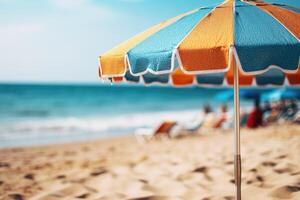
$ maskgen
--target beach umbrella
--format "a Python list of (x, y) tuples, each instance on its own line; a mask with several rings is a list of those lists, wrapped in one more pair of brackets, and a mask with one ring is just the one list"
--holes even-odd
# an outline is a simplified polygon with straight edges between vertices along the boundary
[(292, 90), (289, 90), (285, 88), (283, 89), (279, 89), (266, 94), (262, 95), (262, 100), (265, 101), (277, 101), (290, 99), (289, 100), (300, 98), (300, 94), (297, 94), (297, 92)]
[(239, 86), (294, 85), (300, 84), (299, 58), (300, 52), (300, 1), (282, 0), (268, 0), (268, 3), (260, 3), (236, 0), (211, 0), (205, 2), (196, 9), (178, 16), (152, 27), (105, 53), (99, 57), (99, 74), (101, 78), (110, 80), (114, 82), (124, 81), (128, 82), (150, 84), (170, 84), (176, 86), (199, 85), (216, 86), (233, 86), (234, 90), (235, 126), (235, 154), (234, 158), (235, 172), (236, 198), (241, 200), (241, 168), (240, 145), (240, 135)]

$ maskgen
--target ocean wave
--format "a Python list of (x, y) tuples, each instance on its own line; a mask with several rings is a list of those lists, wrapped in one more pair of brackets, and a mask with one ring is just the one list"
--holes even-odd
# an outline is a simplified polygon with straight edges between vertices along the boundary
[(0, 124), (0, 139), (32, 138), (49, 136), (50, 135), (54, 136), (78, 134), (104, 133), (108, 134), (112, 132), (125, 132), (129, 133), (133, 131), (137, 128), (154, 127), (162, 121), (165, 120), (172, 120), (184, 122), (191, 120), (197, 111), (181, 111), (159, 112), (127, 114), (116, 116), (105, 116), (83, 117), (74, 117), (58, 118), (20, 121), (12, 123)]

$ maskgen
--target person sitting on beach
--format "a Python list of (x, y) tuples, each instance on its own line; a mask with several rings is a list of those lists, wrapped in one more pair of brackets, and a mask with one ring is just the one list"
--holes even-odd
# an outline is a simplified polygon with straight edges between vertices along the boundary
[(255, 102), (255, 106), (254, 108), (249, 114), (246, 126), (248, 128), (256, 128), (263, 125), (263, 112), (261, 108), (260, 109), (260, 105), (259, 100), (256, 100)]
[(195, 118), (190, 122), (179, 126), (176, 131), (187, 132), (195, 132), (201, 128), (206, 128), (210, 126), (211, 127), (209, 124), (213, 124), (212, 123), (215, 118), (215, 117), (214, 113), (211, 111), (211, 107), (208, 105), (204, 105), (203, 108), (203, 110), (197, 114)]
[(280, 121), (284, 121), (288, 110), (288, 106), (287, 105), (286, 100), (280, 100), (279, 103), (279, 111), (280, 109), (279, 119)]
[(280, 107), (278, 102), (272, 102), (271, 105), (271, 111), (267, 114), (263, 117), (265, 117), (265, 121), (267, 124), (272, 123), (276, 123), (278, 121), (280, 114)]
[(281, 118), (285, 121), (293, 121), (297, 112), (298, 112), (298, 106), (295, 100), (285, 100), (284, 103), (284, 109), (281, 110), (281, 113), (280, 118)]
[(249, 111), (247, 110), (242, 107), (240, 111), (240, 127), (244, 127), (248, 124), (247, 123), (249, 116)]
[(220, 113), (216, 120), (215, 121), (214, 126), (213, 124), (213, 128), (222, 128), (226, 121), (228, 121), (229, 115), (228, 117), (227, 106), (224, 104), (223, 103), (220, 107)]
[(271, 112), (272, 108), (271, 109), (271, 105), (269, 101), (265, 101), (263, 105), (263, 106), (262, 110), (263, 114), (267, 114), (267, 113)]
[(290, 114), (291, 118), (295, 118), (295, 117), (299, 110), (298, 105), (295, 99), (293, 99), (292, 101), (291, 99), (289, 106)]

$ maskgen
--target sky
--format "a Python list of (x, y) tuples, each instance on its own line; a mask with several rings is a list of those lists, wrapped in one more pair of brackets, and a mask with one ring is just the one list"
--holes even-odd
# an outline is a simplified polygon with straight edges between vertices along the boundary
[(94, 83), (100, 81), (97, 74), (98, 62), (98, 56), (125, 40), (146, 29), (162, 21), (199, 7), (209, 0), (90, 0), (0, 0), (0, 82), (63, 82), (86, 83)]

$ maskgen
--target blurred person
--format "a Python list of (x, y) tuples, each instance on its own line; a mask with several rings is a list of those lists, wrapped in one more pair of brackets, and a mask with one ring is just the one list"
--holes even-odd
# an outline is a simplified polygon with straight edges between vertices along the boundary
[(202, 111), (198, 113), (194, 119), (190, 122), (182, 126), (182, 129), (189, 130), (187, 131), (192, 131), (196, 130), (202, 126), (208, 118), (211, 118), (208, 116), (212, 116), (213, 113), (212, 112), (211, 108), (207, 103), (205, 106), (204, 104)]
[(286, 111), (284, 117), (285, 120), (288, 121), (293, 121), (298, 111), (298, 106), (296, 100), (292, 99), (293, 100), (285, 100)]
[(239, 111), (241, 112), (240, 117), (240, 126), (243, 127), (247, 125), (247, 122), (249, 117), (249, 113), (243, 110)]
[(262, 112), (265, 114), (266, 113), (271, 112), (272, 108), (271, 110), (271, 105), (269, 101), (265, 101), (262, 108)]
[(291, 105), (290, 103), (292, 109), (296, 112), (298, 111), (298, 105), (296, 99), (292, 99), (291, 101)]
[(265, 118), (265, 120), (267, 124), (272, 123), (276, 123), (278, 120), (280, 116), (280, 106), (279, 102), (272, 102), (271, 105), (271, 111), (264, 116)]
[(217, 117), (213, 126), (213, 128), (222, 128), (222, 127), (229, 118), (227, 110), (227, 106), (224, 104), (223, 103), (220, 107), (220, 113)]
[(280, 111), (279, 120), (283, 121), (285, 118), (287, 114), (288, 108), (287, 104), (287, 100), (282, 99), (282, 100), (279, 101), (279, 109)]
[(295, 113), (297, 113), (299, 109), (298, 106), (297, 101), (295, 99), (291, 99), (293, 100), (289, 101), (289, 108)]
[(198, 113), (194, 119), (190, 122), (183, 124), (180, 125), (180, 124), (172, 129), (171, 134), (174, 135), (178, 135), (178, 134), (186, 132), (191, 133), (196, 132), (200, 129), (204, 128), (209, 128), (213, 127), (209, 124), (213, 124), (212, 123), (215, 118), (215, 114), (213, 113), (211, 108), (210, 105), (206, 104), (205, 106), (204, 104), (202, 111)]
[(214, 122), (215, 124), (216, 115), (212, 110), (210, 106), (209, 106), (205, 108), (204, 109), (205, 113), (203, 117), (203, 119), (201, 125), (200, 127), (199, 125), (199, 130), (200, 128), (203, 129), (208, 129), (213, 128)]
[(263, 112), (260, 106), (260, 102), (261, 101), (257, 100), (255, 101), (255, 105), (252, 111), (250, 111), (247, 121), (246, 126), (248, 128), (256, 128), (263, 125)]

